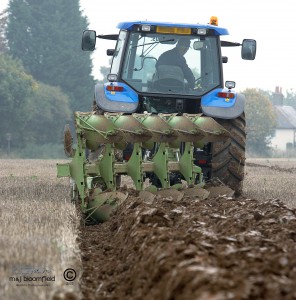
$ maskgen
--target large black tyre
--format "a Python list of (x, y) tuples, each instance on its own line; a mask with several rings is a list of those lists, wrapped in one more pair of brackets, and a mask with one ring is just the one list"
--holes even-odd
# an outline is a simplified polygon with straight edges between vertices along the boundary
[(236, 195), (240, 195), (242, 193), (243, 185), (244, 174), (245, 160), (245, 146), (246, 142), (245, 121), (245, 115), (244, 113), (238, 117), (234, 119), (214, 119), (221, 125), (230, 132), (230, 138), (222, 142), (216, 142), (212, 143), (211, 151), (212, 155), (211, 168), (211, 179), (217, 178), (225, 184), (234, 190)]

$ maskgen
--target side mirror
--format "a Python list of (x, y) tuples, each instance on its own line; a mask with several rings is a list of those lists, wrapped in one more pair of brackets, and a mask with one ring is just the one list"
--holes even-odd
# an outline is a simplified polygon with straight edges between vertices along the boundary
[(256, 40), (250, 39), (244, 39), (242, 45), (241, 51), (241, 55), (242, 59), (249, 60), (254, 60), (256, 56)]
[(202, 41), (194, 41), (193, 45), (193, 49), (195, 50), (199, 50), (203, 49), (204, 45), (204, 42)]
[(84, 30), (82, 36), (82, 44), (81, 44), (83, 52), (84, 51), (93, 51), (95, 49), (96, 41), (96, 31), (90, 30)]
[(108, 57), (109, 56), (113, 56), (115, 52), (115, 49), (107, 49), (106, 53)]

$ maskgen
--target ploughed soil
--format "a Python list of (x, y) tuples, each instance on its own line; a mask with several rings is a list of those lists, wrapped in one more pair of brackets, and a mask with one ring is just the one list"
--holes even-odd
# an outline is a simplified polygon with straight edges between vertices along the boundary
[(180, 191), (167, 191), (155, 194), (125, 190), (130, 194), (125, 201), (113, 214), (109, 221), (98, 225), (82, 226), (79, 240), (82, 253), (83, 272), (81, 280), (81, 288), (85, 299), (194, 300), (255, 299), (296, 299), (296, 210), (290, 209), (277, 199), (272, 199), (264, 202), (243, 197), (235, 197), (229, 188), (221, 186), (202, 189), (197, 193), (191, 189)]

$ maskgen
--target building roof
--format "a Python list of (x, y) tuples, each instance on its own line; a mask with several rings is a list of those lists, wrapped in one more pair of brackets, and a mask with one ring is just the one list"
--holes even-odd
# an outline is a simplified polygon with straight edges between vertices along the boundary
[(277, 114), (277, 129), (296, 129), (296, 110), (291, 106), (282, 106), (276, 105), (274, 106)]

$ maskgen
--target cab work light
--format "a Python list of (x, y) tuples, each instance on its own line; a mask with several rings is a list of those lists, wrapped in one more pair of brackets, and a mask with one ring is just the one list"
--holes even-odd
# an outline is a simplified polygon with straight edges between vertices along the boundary
[(207, 32), (206, 28), (198, 28), (197, 30), (197, 34), (200, 35), (206, 35), (207, 33)]
[(117, 74), (108, 74), (107, 77), (108, 81), (113, 82), (117, 81)]
[(141, 28), (142, 31), (151, 31), (151, 26), (149, 25), (142, 25)]
[(156, 28), (156, 32), (158, 33), (175, 34), (186, 34), (190, 35), (191, 33), (191, 28), (174, 27), (164, 26), (157, 26)]

